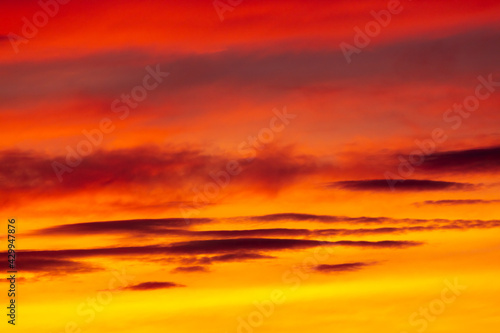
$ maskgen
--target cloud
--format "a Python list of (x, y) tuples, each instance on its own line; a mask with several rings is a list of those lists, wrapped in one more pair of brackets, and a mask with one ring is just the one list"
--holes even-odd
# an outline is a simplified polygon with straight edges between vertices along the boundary
[[(44, 275), (51, 275), (51, 276), (72, 274), (89, 273), (101, 270), (101, 268), (96, 266), (85, 263), (63, 259), (58, 259), (47, 257), (34, 257), (19, 255), (16, 258), (16, 268), (19, 272), (23, 272), (44, 273)], [(4, 270), (7, 270), (7, 261), (5, 261), (4, 268)]]
[(435, 153), (427, 157), (424, 162), (420, 167), (424, 170), (435, 172), (453, 172), (457, 173), (496, 172), (500, 170), (500, 146), (494, 146), (490, 147), (464, 150), (448, 151)]
[(138, 256), (161, 255), (167, 255), (171, 254), (182, 255), (217, 254), (222, 254), (241, 251), (272, 251), (302, 249), (331, 244), (331, 243), (312, 240), (286, 239), (252, 238), (240, 238), (236, 239), (226, 239), (202, 240), (174, 243), (167, 246), (153, 245), (138, 247), (140, 246), (82, 249), (51, 250), (29, 251), (18, 251), (19, 254), (25, 257), (38, 258), (77, 258), (115, 256), (128, 256), (133, 255)]
[(128, 286), (122, 289), (123, 290), (144, 291), (150, 290), (165, 289), (171, 288), (186, 287), (185, 285), (179, 284), (172, 282), (146, 282), (138, 284), (129, 286)]
[(192, 224), (202, 224), (214, 221), (208, 218), (191, 218), (188, 225), (185, 219), (181, 218), (164, 218), (162, 219), (145, 219), (125, 220), (111, 221), (89, 222), (71, 224), (67, 224), (55, 226), (38, 230), (33, 233), (36, 235), (46, 235), (69, 234), (79, 235), (84, 234), (89, 234), (130, 233), (134, 234), (138, 233), (145, 234), (151, 233), (156, 234), (163, 230), (165, 233), (180, 234), (188, 233), (187, 231), (172, 229), (168, 228), (186, 227)]
[[(495, 228), (499, 226), (499, 220), (460, 220), (438, 219), (413, 219), (405, 218), (397, 219), (385, 217), (357, 217), (318, 215), (294, 213), (284, 213), (256, 216), (217, 218), (195, 218), (191, 219), (192, 224), (186, 224), (183, 218), (146, 219), (88, 222), (62, 225), (36, 230), (26, 235), (39, 237), (57, 235), (96, 235), (100, 234), (117, 235), (161, 237), (163, 236), (200, 239), (205, 238), (256, 238), (265, 237), (307, 238), (329, 236), (352, 236), (375, 235), (430, 231), (450, 229)], [(270, 228), (227, 230), (197, 230), (177, 229), (183, 227), (187, 228), (197, 224), (207, 224), (220, 222), (240, 223), (255, 222), (271, 223), (276, 222), (318, 222), (327, 224), (334, 223), (358, 225), (362, 224), (371, 225), (387, 225), (379, 228), (342, 228), (320, 229)], [(427, 201), (416, 205), (442, 205), (495, 203), (495, 200), (442, 200), (440, 201)]]
[(219, 262), (242, 262), (250, 260), (269, 259), (274, 259), (278, 257), (273, 256), (265, 255), (257, 253), (239, 252), (237, 253), (231, 253), (220, 255), (213, 256), (209, 257), (200, 257), (182, 258), (181, 262), (185, 264), (193, 264), (210, 265)]
[(288, 239), (256, 238), (239, 238), (235, 239), (228, 239), (206, 240), (173, 243), (168, 249), (170, 253), (189, 254), (221, 253), (239, 251), (276, 251), (283, 250), (304, 249), (324, 245), (328, 245), (331, 243), (312, 240)]
[(415, 227), (395, 227), (373, 228), (346, 229), (324, 229), (314, 230), (313, 233), (316, 236), (340, 236), (355, 235), (359, 236), (366, 235), (389, 234), (394, 233), (402, 233), (410, 231), (420, 231), (422, 227), (425, 229), (426, 227), (417, 226)]
[(472, 199), (463, 199), (459, 200), (429, 200), (422, 202), (415, 203), (415, 205), (419, 206), (420, 205), (466, 205), (487, 204), (491, 204), (500, 202), (500, 200), (492, 200)]
[(342, 217), (337, 216), (321, 215), (306, 214), (294, 213), (280, 213), (278, 214), (271, 214), (259, 216), (252, 216), (241, 218), (239, 219), (244, 219), (252, 221), (267, 222), (281, 221), (285, 220), (296, 221), (307, 221), (330, 222), (336, 222), (341, 221)]
[[(52, 167), (54, 161), (62, 164), (66, 163), (66, 156), (50, 156), (32, 151), (12, 150), (0, 151), (0, 193), (10, 194), (2, 196), (4, 203), (13, 203), (15, 199), (36, 198), (56, 198), (84, 192), (91, 193), (104, 191), (119, 197), (125, 190), (150, 194), (154, 188), (162, 192), (161, 200), (194, 203), (194, 187), (202, 186), (215, 181), (209, 175), (215, 170), (226, 170), (227, 163), (234, 160), (242, 169), (241, 174), (231, 177), (231, 188), (218, 188), (219, 192), (246, 191), (267, 195), (274, 194), (310, 176), (327, 173), (331, 165), (322, 163), (314, 156), (294, 154), (292, 146), (282, 147), (269, 146), (255, 157), (251, 163), (239, 155), (234, 158), (223, 154), (219, 155), (209, 154), (193, 149), (175, 150), (167, 147), (161, 148), (154, 146), (142, 146), (133, 148), (106, 151), (98, 150), (82, 159), (81, 163), (73, 168), (71, 172), (62, 174), (63, 182), (59, 181)], [(206, 203), (202, 197), (197, 203)]]
[[(234, 255), (234, 252), (249, 251), (272, 251), (297, 250), (317, 247), (320, 246), (342, 246), (368, 248), (404, 248), (422, 245), (422, 242), (408, 241), (394, 241), (390, 240), (380, 241), (355, 241), (343, 240), (331, 242), (312, 240), (290, 239), (248, 238), (239, 238), (237, 239), (224, 239), (195, 241), (174, 243), (168, 246), (164, 246), (152, 245), (140, 247), (123, 247), (80, 249), (18, 251), (19, 256), (30, 258), (53, 258), (58, 259), (98, 257), (117, 256), (137, 256), (176, 255), (225, 254), (229, 254)], [(213, 259), (221, 261), (232, 259), (242, 259), (242, 257), (222, 257)]]
[[(85, 100), (111, 101), (136, 82), (140, 82), (143, 69), (149, 62), (160, 63), (160, 67), (170, 70), (176, 81), (162, 88), (160, 95), (170, 99), (185, 92), (217, 85), (229, 90), (238, 87), (248, 87), (243, 91), (258, 88), (277, 91), (296, 89), (297, 85), (290, 82), (300, 82), (302, 87), (329, 85), (359, 85), (359, 80), (370, 81), (380, 77), (392, 77), (405, 74), (415, 80), (421, 79), (446, 81), (450, 80), (449, 74), (480, 73), (487, 64), (493, 66), (496, 60), (498, 32), (479, 30), (432, 40), (420, 39), (374, 47), (368, 58), (361, 55), (363, 65), (345, 66), (345, 59), (340, 49), (334, 46), (311, 49), (301, 48), (289, 53), (281, 49), (285, 45), (262, 48), (256, 45), (253, 49), (235, 47), (219, 46), (210, 49), (226, 49), (218, 52), (201, 52), (178, 54), (162, 54), (158, 56), (125, 48), (121, 48), (110, 52), (87, 53), (83, 56), (44, 60), (31, 63), (5, 64), (0, 70), (6, 73), (5, 78), (0, 78), (0, 85), (9, 89), (1, 89), (0, 98), (10, 104), (27, 97), (35, 102), (45, 99), (69, 98), (78, 94)], [(52, 75), (52, 82), (50, 86), (42, 84), (46, 75)], [(346, 30), (343, 39), (352, 37), (352, 31)], [(345, 8), (335, 8), (332, 13)], [(24, 75), (14, 75), (22, 70)], [(432, 57), (432, 61), (421, 61)], [(331, 39), (331, 32), (325, 38)], [(74, 77), (80, 80), (67, 80)], [(484, 42), (478, 43), (478, 38)]]
[(426, 222), (430, 220), (416, 219), (396, 219), (385, 217), (365, 217), (367, 216), (356, 217), (329, 215), (303, 214), (301, 213), (280, 213), (276, 214), (272, 214), (257, 216), (249, 216), (232, 218), (229, 220), (236, 222), (244, 222), (248, 221), (253, 222), (285, 222), (289, 221), (296, 222), (309, 222), (332, 223), (343, 223), (366, 224), (400, 223), (411, 223)]
[(250, 260), (261, 259), (274, 259), (277, 257), (266, 255), (264, 255), (256, 253), (228, 253), (230, 254), (226, 254), (217, 256), (213, 256), (209, 258), (211, 262), (229, 262), (238, 261), (238, 262)]
[(240, 230), (229, 230), (197, 231), (193, 231), (191, 235), (198, 236), (219, 237), (223, 238), (228, 237), (240, 237), (244, 238), (249, 237), (271, 237), (284, 236), (288, 237), (299, 236), (309, 236), (311, 233), (311, 231), (306, 229), (300, 229), (278, 228), (274, 228), (270, 229), (262, 229)]
[[(54, 200), (81, 193), (99, 193), (113, 194), (118, 203), (126, 191), (140, 193), (162, 193), (161, 200), (165, 209), (176, 209), (174, 202), (185, 203), (188, 209), (195, 198), (192, 188), (214, 182), (209, 175), (214, 170), (224, 170), (229, 161), (237, 161), (243, 169), (239, 175), (231, 178), (231, 187), (220, 189), (228, 194), (246, 191), (263, 195), (275, 195), (286, 188), (305, 181), (311, 177), (328, 176), (338, 167), (324, 161), (324, 157), (296, 154), (291, 147), (268, 147), (265, 152), (261, 152), (251, 163), (240, 157), (233, 159), (229, 156), (208, 154), (196, 149), (177, 150), (166, 147), (142, 146), (134, 148), (112, 150), (108, 151), (98, 150), (83, 159), (80, 165), (74, 168), (72, 172), (63, 175), (63, 183), (59, 182), (51, 164), (55, 161), (65, 164), (65, 156), (52, 156), (31, 151), (15, 150), (0, 151), (0, 184), (1, 204), (10, 205), (25, 199), (49, 199)], [(491, 148), (430, 155), (427, 166), (423, 165), (424, 169), (441, 170), (441, 165), (445, 168), (454, 163), (476, 170), (495, 170), (498, 160), (496, 153), (499, 148)], [(445, 191), (478, 189), (480, 185), (467, 183), (432, 180), (408, 179), (397, 184), (398, 189), (409, 191)], [(337, 188), (356, 191), (390, 191), (390, 187), (385, 179), (367, 179), (365, 180), (345, 180), (325, 184), (325, 188)], [(322, 220), (333, 220), (330, 216), (319, 217), (310, 215), (309, 219)], [(306, 219), (308, 216), (290, 215), (290, 219)], [(195, 202), (206, 204), (211, 202), (199, 198)], [(159, 194), (151, 197), (151, 201), (161, 199)], [(138, 210), (136, 204), (131, 209)]]
[[(311, 231), (306, 229), (290, 229), (284, 228), (262, 229), (240, 230), (207, 230), (201, 231), (178, 229), (171, 229), (179, 226), (184, 227), (191, 226), (191, 222), (188, 226), (183, 218), (168, 218), (166, 219), (144, 220), (140, 219), (136, 220), (112, 221), (106, 222), (92, 222), (61, 225), (33, 231), (32, 235), (51, 235), (64, 234), (68, 235), (97, 234), (128, 234), (135, 235), (139, 234), (148, 235), (162, 235), (191, 237), (238, 238), (258, 237), (299, 236), (307, 236), (311, 235)], [(190, 221), (194, 224), (208, 223), (217, 220), (205, 218), (191, 219)]]
[(332, 242), (332, 243), (337, 245), (355, 247), (378, 248), (406, 248), (410, 247), (423, 245), (425, 243), (414, 241), (373, 241), (375, 242), (369, 241), (351, 241), (344, 240), (340, 241)]
[(313, 268), (317, 271), (324, 273), (330, 273), (349, 272), (356, 271), (366, 267), (367, 266), (372, 265), (375, 263), (357, 262), (353, 262), (351, 263), (347, 263), (330, 265), (326, 264), (319, 265)]
[(183, 273), (202, 272), (209, 272), (209, 271), (206, 267), (202, 266), (180, 266), (182, 267), (177, 267), (171, 271), (173, 272), (171, 273)]
[(189, 225), (184, 218), (146, 219), (84, 222), (80, 223), (58, 225), (37, 230), (31, 233), (38, 236), (64, 234), (70, 235), (89, 234), (116, 234), (129, 233), (134, 234), (139, 233), (144, 234), (188, 236), (197, 237), (240, 237), (279, 236), (306, 236), (310, 235), (310, 230), (302, 229), (273, 228), (269, 229), (235, 230), (210, 230), (202, 231), (175, 229), (176, 228), (186, 228), (193, 224), (199, 224), (214, 223), (220, 221), (227, 220), (231, 222), (241, 222), (254, 221), (263, 222), (296, 221), (339, 222), (352, 222), (381, 223), (387, 220), (387, 218), (356, 217), (334, 216), (288, 213), (257, 216), (237, 217), (224, 219), (202, 218), (189, 218)]
[[(357, 217), (321, 215), (285, 213), (283, 214), (276, 214), (257, 216), (238, 217), (230, 220), (237, 221), (282, 222), (292, 221), (309, 222), (319, 222), (328, 224), (333, 223), (343, 223), (356, 225), (363, 224), (404, 225), (408, 225), (411, 227), (399, 228), (392, 228), (356, 229), (325, 229), (313, 230), (313, 235), (341, 235), (375, 233), (427, 230), (431, 230), (428, 225), (433, 223), (432, 230), (440, 228), (447, 229), (445, 228), (453, 229), (457, 228), (461, 229), (472, 228), (492, 228), (500, 226), (500, 220), (455, 220), (438, 218), (430, 219), (398, 218), (400, 219), (385, 217)], [(418, 224), (424, 224), (428, 226), (418, 226)]]
[[(403, 182), (399, 182), (397, 185), (398, 190), (413, 191), (431, 191), (454, 190), (471, 190), (476, 188), (479, 186), (468, 183), (464, 183), (441, 181), (427, 180), (407, 179)], [(370, 180), (355, 180), (334, 182), (326, 184), (326, 188), (339, 188), (347, 190), (356, 191), (392, 191), (386, 179), (372, 179)]]
[(283, 222), (287, 221), (300, 222), (309, 222), (332, 223), (378, 223), (395, 222), (395, 219), (384, 217), (354, 217), (330, 215), (303, 214), (301, 213), (279, 213), (277, 214), (272, 214), (257, 216), (251, 216), (232, 218), (231, 221), (238, 221), (243, 222), (247, 221), (254, 222)]

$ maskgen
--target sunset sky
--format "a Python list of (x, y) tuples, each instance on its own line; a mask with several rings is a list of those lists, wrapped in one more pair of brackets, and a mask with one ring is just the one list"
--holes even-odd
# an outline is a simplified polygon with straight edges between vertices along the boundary
[(500, 209), (500, 2), (496, 0), (284, 1), (214, 0), (170, 1), (25, 0), (1, 2), (0, 45), (0, 200), (3, 223), (2, 243), (3, 275), (7, 276), (7, 219), (16, 218), (17, 269), (16, 326), (7, 323), (8, 282), (1, 281), (2, 332), (72, 333), (153, 332), (195, 333), (366, 332), (403, 333), (496, 332), (500, 326)]

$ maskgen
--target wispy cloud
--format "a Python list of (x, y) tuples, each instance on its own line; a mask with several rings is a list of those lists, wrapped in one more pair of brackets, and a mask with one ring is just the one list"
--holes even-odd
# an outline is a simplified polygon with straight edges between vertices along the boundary
[[(18, 251), (19, 255), (28, 258), (53, 258), (57, 259), (117, 256), (142, 256), (169, 255), (173, 254), (178, 255), (219, 254), (223, 255), (231, 252), (246, 251), (272, 251), (297, 250), (317, 247), (320, 246), (340, 246), (370, 248), (404, 248), (423, 245), (423, 242), (401, 240), (395, 241), (391, 240), (377, 241), (359, 241), (341, 240), (332, 242), (312, 240), (290, 239), (250, 238), (240, 238), (236, 239), (222, 239), (193, 241), (174, 243), (168, 246), (160, 246), (154, 245), (139, 247), (122, 247), (79, 249), (27, 251)], [(217, 259), (223, 260), (224, 256)], [(231, 258), (229, 255), (226, 259)]]
[(500, 171), (500, 146), (471, 149), (439, 152), (431, 155), (425, 160), (421, 167), (424, 170), (435, 172), (449, 172), (464, 173), (487, 172), (487, 173)]
[[(475, 184), (443, 181), (410, 179), (406, 179), (405, 181), (398, 184), (398, 190), (413, 191), (432, 191), (455, 190), (455, 191), (462, 190), (472, 190), (477, 188), (480, 186)], [(371, 179), (369, 180), (355, 180), (334, 182), (326, 184), (326, 187), (331, 188), (339, 188), (347, 190), (358, 191), (391, 191), (386, 179)]]
[(456, 199), (452, 200), (429, 200), (422, 202), (418, 202), (414, 204), (417, 205), (447, 205), (445, 206), (454, 205), (473, 205), (488, 204), (499, 203), (500, 201), (500, 200), (492, 200), (472, 199)]
[(179, 284), (172, 282), (156, 282), (152, 281), (154, 282), (145, 282), (125, 287), (123, 290), (142, 291), (154, 290), (161, 289), (165, 289), (182, 287), (186, 287), (185, 285)]
[(314, 267), (315, 270), (322, 273), (333, 273), (348, 272), (357, 271), (374, 264), (375, 263), (361, 262), (351, 262), (353, 263), (333, 264), (324, 264)]
[(171, 271), (173, 272), (171, 273), (186, 273), (205, 272), (209, 272), (209, 271), (206, 267), (202, 266), (179, 266), (181, 267), (177, 267)]

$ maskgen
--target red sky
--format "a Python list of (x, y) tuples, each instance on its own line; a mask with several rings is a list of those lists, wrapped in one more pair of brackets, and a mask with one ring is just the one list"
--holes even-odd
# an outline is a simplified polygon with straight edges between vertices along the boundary
[[(269, 300), (273, 291), (283, 291), (285, 298), (260, 325), (249, 325), (254, 332), (299, 332), (307, 328), (320, 332), (446, 332), (493, 331), (500, 323), (496, 300), (500, 292), (495, 282), (498, 258), (500, 140), (499, 3), (495, 1), (345, 1), (221, 1), (216, 6), (231, 6), (220, 15), (211, 1), (70, 1), (66, 4), (23, 0), (2, 4), (4, 18), (0, 24), (0, 199), (4, 219), (17, 218), (20, 285), (18, 329), (22, 332), (64, 332), (68, 323), (89, 332), (146, 332), (163, 328), (176, 332), (238, 332), (256, 305)], [(457, 279), (468, 288), (432, 320), (419, 313)], [(90, 316), (78, 305), (104, 291), (112, 292), (114, 299)], [(108, 286), (113, 271), (125, 269), (136, 281), (114, 289)], [(346, 56), (341, 47), (348, 44), (359, 51)], [(361, 46), (357, 30), (368, 34)], [(376, 23), (374, 16), (385, 17), (388, 24)], [(365, 32), (370, 25), (378, 31)], [(321, 249), (328, 255), (316, 257)]]

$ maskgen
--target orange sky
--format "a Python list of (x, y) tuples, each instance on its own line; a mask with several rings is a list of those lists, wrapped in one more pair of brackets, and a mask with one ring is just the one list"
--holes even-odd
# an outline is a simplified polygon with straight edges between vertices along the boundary
[[(325, 332), (494, 332), (500, 326), (499, 298), (500, 217), (498, 213), (500, 178), (500, 74), (499, 69), (500, 5), (497, 1), (396, 1), (158, 1), (22, 1), (1, 4), (5, 17), (0, 23), (0, 201), (6, 228), (7, 218), (16, 218), (18, 282), (16, 328), (2, 320), (2, 329), (44, 333), (113, 332), (135, 333), (165, 330), (178, 333), (205, 332), (210, 333)], [(1, 293), (2, 304), (8, 305), (7, 292)]]

